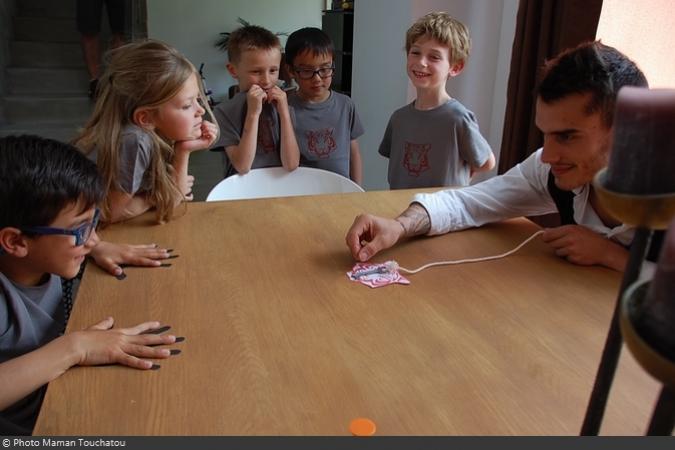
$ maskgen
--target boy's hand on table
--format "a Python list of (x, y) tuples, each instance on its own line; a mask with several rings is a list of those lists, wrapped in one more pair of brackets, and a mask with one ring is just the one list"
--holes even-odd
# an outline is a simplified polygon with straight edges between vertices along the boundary
[(159, 247), (155, 244), (136, 245), (122, 244), (117, 244), (105, 241), (101, 241), (91, 250), (91, 255), (97, 265), (110, 274), (118, 277), (123, 275), (123, 267), (127, 266), (158, 267), (162, 266), (162, 261), (166, 259), (173, 258), (177, 256), (170, 253), (174, 250)]
[(178, 350), (172, 350), (164, 348), (156, 348), (155, 346), (172, 344), (184, 340), (173, 335), (164, 335), (152, 333), (161, 326), (157, 321), (146, 322), (129, 328), (113, 329), (114, 320), (111, 316), (84, 331), (80, 331), (67, 334), (65, 338), (70, 340), (76, 356), (75, 365), (90, 366), (108, 364), (119, 364), (139, 369), (148, 369), (159, 368), (159, 366), (148, 359), (164, 359), (181, 352)]

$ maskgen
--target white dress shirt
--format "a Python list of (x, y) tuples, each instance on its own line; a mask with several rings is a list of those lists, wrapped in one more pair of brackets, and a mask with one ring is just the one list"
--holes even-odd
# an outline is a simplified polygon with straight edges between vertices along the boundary
[[(548, 191), (547, 182), (551, 166), (541, 161), (542, 149), (540, 149), (504, 174), (466, 188), (445, 190), (430, 194), (418, 194), (414, 196), (413, 201), (421, 204), (429, 214), (431, 223), (430, 236), (480, 226), (484, 224), (521, 216), (535, 216), (558, 212), (555, 203)], [(574, 190), (575, 197), (573, 201), (574, 217), (577, 224), (582, 225), (625, 246), (629, 245), (633, 238), (634, 229), (625, 225), (606, 227), (590, 203), (591, 186), (587, 184)]]

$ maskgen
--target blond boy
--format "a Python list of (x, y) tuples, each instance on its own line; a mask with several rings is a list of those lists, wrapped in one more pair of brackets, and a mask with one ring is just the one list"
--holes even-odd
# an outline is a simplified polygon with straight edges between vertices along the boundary
[(492, 169), (496, 163), (489, 145), (480, 133), (474, 114), (449, 95), (445, 88), (447, 80), (460, 74), (468, 58), (471, 44), (468, 30), (462, 23), (443, 12), (432, 12), (417, 20), (408, 30), (406, 36), (407, 74), (416, 90), (417, 97), (413, 102), (394, 112), (390, 119), (378, 152), (389, 159), (388, 180), (392, 189), (444, 186), (464, 186), (468, 184), (473, 173)]

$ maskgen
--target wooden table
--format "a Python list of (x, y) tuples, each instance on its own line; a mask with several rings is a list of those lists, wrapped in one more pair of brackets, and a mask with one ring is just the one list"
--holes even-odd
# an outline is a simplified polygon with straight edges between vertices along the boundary
[[(172, 332), (186, 337), (181, 354), (163, 362), (159, 371), (140, 371), (122, 367), (75, 368), (50, 384), (35, 432), (42, 435), (347, 435), (349, 422), (360, 415), (376, 422), (379, 435), (578, 434), (621, 279), (619, 274), (605, 269), (578, 267), (558, 258), (538, 239), (507, 259), (476, 264), (433, 268), (409, 277), (413, 284), (372, 289), (346, 279), (353, 262), (343, 238), (355, 215), (364, 211), (392, 217), (407, 205), (411, 191), (400, 191), (190, 204), (185, 215), (165, 225), (150, 226), (150, 215), (104, 230), (104, 238), (120, 242), (141, 243), (156, 242), (181, 254), (170, 268), (127, 268), (128, 277), (121, 282), (92, 265), (88, 266), (68, 329), (81, 329), (111, 314), (119, 327), (157, 318), (172, 327)], [(411, 240), (378, 256), (377, 260), (394, 259), (409, 269), (432, 261), (493, 255), (511, 249), (538, 229), (524, 218), (475, 229), (432, 238)], [(643, 434), (659, 389), (624, 350), (602, 429), (603, 434)]]

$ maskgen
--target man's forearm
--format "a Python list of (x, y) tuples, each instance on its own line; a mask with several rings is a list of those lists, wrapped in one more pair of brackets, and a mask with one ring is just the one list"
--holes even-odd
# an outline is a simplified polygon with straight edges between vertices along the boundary
[(408, 208), (395, 219), (397, 221), (402, 225), (404, 232), (404, 237), (409, 237), (427, 234), (431, 229), (430, 217), (425, 208), (420, 203), (412, 203)]

